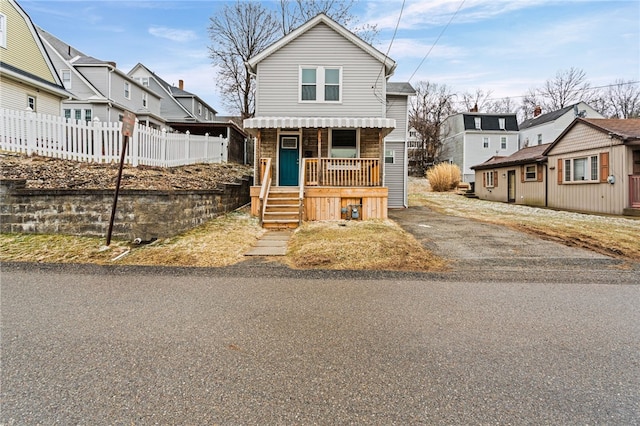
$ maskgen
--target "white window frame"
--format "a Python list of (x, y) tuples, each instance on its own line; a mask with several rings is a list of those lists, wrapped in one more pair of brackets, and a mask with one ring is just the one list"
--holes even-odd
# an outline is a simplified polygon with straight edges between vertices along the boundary
[(70, 89), (72, 88), (71, 81), (71, 70), (69, 69), (63, 69), (60, 71), (60, 75), (63, 85), (66, 89)]
[(130, 100), (131, 98), (131, 87), (130, 83), (125, 81), (124, 84), (124, 96), (125, 98)]
[(487, 136), (486, 136), (482, 138), (483, 143), (483, 147), (484, 149), (488, 149), (490, 146), (490, 138)]
[(63, 114), (65, 118), (66, 119), (71, 119), (71, 109), (63, 109)]
[(387, 149), (385, 150), (384, 163), (387, 164), (395, 164), (396, 156), (396, 150), (392, 149)]
[(74, 112), (74, 120), (81, 121), (82, 119), (82, 109), (75, 109)]
[(336, 130), (340, 131), (343, 130), (348, 130), (352, 131), (355, 130), (356, 134), (356, 153), (354, 158), (360, 158), (360, 128), (335, 128), (337, 129), (330, 128), (328, 133), (328, 137), (329, 141), (328, 152), (330, 158), (344, 158), (342, 157), (332, 157), (333, 139), (333, 131)]
[(143, 92), (142, 95), (142, 107), (144, 108), (148, 108), (148, 94), (145, 92)]
[[(563, 159), (564, 166), (563, 175), (563, 183), (599, 183), (600, 181), (599, 173), (600, 169), (600, 156), (596, 154), (597, 155), (590, 155)], [(583, 163), (581, 176), (579, 176), (575, 173), (578, 171), (577, 162)]]
[(87, 123), (88, 122), (92, 120), (92, 110), (90, 109), (84, 109), (84, 119)]
[(29, 108), (32, 112), (36, 112), (37, 106), (37, 99), (35, 96), (31, 95), (27, 95), (27, 108)]
[(141, 77), (140, 79), (141, 85), (145, 87), (149, 87), (149, 77)]
[(5, 14), (0, 13), (0, 47), (7, 49), (7, 18)]
[(489, 188), (493, 188), (494, 186), (494, 178), (495, 174), (494, 171), (488, 171), (483, 173), (485, 173), (485, 187)]
[(500, 130), (505, 130), (506, 128), (506, 119), (504, 118), (500, 118), (498, 119), (499, 123), (499, 126)]
[(201, 116), (202, 116), (202, 103), (199, 102), (197, 106), (198, 115)]
[(501, 136), (500, 139), (500, 149), (502, 150), (506, 150), (508, 146), (508, 138), (505, 136)]
[[(538, 178), (537, 173), (537, 165), (525, 165), (525, 169), (524, 171), (525, 177), (525, 181), (537, 181)], [(532, 172), (530, 171), (532, 168)]]
[(481, 117), (474, 117), (474, 121), (475, 129), (477, 130), (481, 130), (482, 126), (481, 128), (482, 121)]
[(542, 134), (540, 133), (541, 134), (537, 134), (537, 144), (540, 145), (542, 144)]
[[(298, 97), (300, 103), (332, 103), (337, 104), (342, 103), (343, 87), (343, 68), (340, 66), (322, 66), (303, 65), (299, 66)], [(315, 70), (315, 100), (302, 100), (302, 80), (303, 70), (308, 70), (310, 69)], [(325, 81), (325, 74), (326, 70), (338, 70), (339, 74), (338, 81), (338, 100), (325, 100), (325, 89), (328, 85)]]

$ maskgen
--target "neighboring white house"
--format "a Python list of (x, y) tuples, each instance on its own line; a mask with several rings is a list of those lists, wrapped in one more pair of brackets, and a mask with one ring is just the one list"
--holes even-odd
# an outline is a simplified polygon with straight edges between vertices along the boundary
[(538, 145), (552, 143), (573, 121), (576, 117), (585, 118), (605, 118), (587, 104), (583, 102), (579, 102), (558, 110), (542, 114), (540, 107), (536, 107), (533, 118), (526, 120), (519, 124), (519, 148), (523, 148)]
[(13, 0), (1, 0), (0, 5), (0, 108), (23, 111), (27, 110), (57, 116), (61, 115), (61, 100), (73, 96), (65, 90), (57, 73), (30, 18), (22, 8)]
[(113, 122), (120, 120), (126, 110), (133, 112), (140, 122), (150, 127), (159, 128), (164, 126), (165, 121), (160, 114), (160, 96), (148, 88), (139, 83), (117, 68), (115, 63), (99, 60), (81, 52), (42, 29), (37, 27), (38, 32), (62, 82), (66, 90), (72, 93), (74, 98), (63, 101), (63, 115), (71, 119), (89, 121), (97, 117), (100, 121)]
[(518, 150), (518, 127), (516, 114), (503, 114), (466, 112), (452, 115), (446, 118), (441, 127), (441, 136), (443, 140), (441, 159), (457, 165), (461, 169), (463, 182), (475, 183), (475, 173), (471, 167), (482, 163), (495, 156), (509, 156)]
[(244, 120), (244, 128), (256, 136), (256, 186), (252, 188), (252, 213), (263, 217), (264, 205), (259, 197), (264, 185), (291, 188), (297, 199), (297, 189), (302, 185), (304, 218), (308, 220), (340, 219), (348, 208), (357, 208), (359, 218), (387, 218), (387, 207), (406, 207), (408, 97), (415, 93), (408, 83), (388, 83), (396, 67), (395, 62), (325, 15), (321, 13), (246, 62), (256, 79), (256, 117)]

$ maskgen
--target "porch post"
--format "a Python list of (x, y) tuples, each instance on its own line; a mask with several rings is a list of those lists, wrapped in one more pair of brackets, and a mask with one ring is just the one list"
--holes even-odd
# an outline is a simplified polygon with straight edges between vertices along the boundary
[(260, 170), (261, 168), (261, 157), (262, 159), (261, 150), (261, 129), (258, 129), (256, 136), (256, 141), (254, 149), (254, 158), (256, 158), (254, 166), (255, 169), (254, 174), (254, 186), (261, 182)]
[(316, 169), (317, 169), (317, 180), (319, 186), (321, 182), (320, 178), (321, 176), (321, 160), (320, 162), (321, 156), (321, 128), (318, 128), (317, 131), (318, 154), (318, 161)]
[(379, 150), (380, 156), (379, 160), (380, 162), (379, 170), (380, 170), (378, 178), (378, 185), (381, 186), (383, 185), (384, 165), (384, 157), (385, 159), (384, 146), (382, 132), (381, 128), (378, 133), (379, 135)]

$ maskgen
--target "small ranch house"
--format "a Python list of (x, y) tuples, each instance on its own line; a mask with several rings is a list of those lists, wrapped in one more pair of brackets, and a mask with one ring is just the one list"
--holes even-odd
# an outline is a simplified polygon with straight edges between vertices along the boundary
[(252, 213), (260, 217), (265, 227), (296, 227), (303, 220), (369, 219), (386, 218), (388, 207), (405, 207), (407, 194), (407, 156), (406, 151), (408, 112), (408, 97), (415, 93), (408, 83), (391, 83), (387, 81), (397, 67), (395, 62), (325, 15), (321, 13), (247, 62), (249, 69), (255, 76), (257, 85), (255, 117), (244, 120), (244, 129), (255, 136), (256, 167), (255, 184), (251, 189)]
[(546, 157), (542, 154), (549, 145), (543, 145), (524, 148), (509, 156), (503, 157), (496, 156), (481, 164), (471, 167), (476, 172), (474, 193), (481, 199), (536, 206), (546, 206), (546, 190), (547, 174)]
[(561, 209), (610, 214), (619, 214), (640, 215), (640, 119), (584, 119), (578, 118), (548, 147), (544, 154), (548, 157), (548, 166), (550, 171), (548, 193), (548, 206)]

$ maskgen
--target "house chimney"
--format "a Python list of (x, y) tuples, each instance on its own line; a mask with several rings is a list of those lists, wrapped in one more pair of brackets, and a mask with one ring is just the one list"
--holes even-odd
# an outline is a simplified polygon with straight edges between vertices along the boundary
[(540, 106), (536, 106), (534, 110), (534, 117), (536, 117), (540, 115), (541, 115), (542, 111)]
[(478, 112), (478, 107), (477, 103), (475, 103), (473, 108), (471, 108), (470, 112)]
[(180, 90), (184, 90), (184, 82), (181, 78), (179, 81), (179, 88)]

